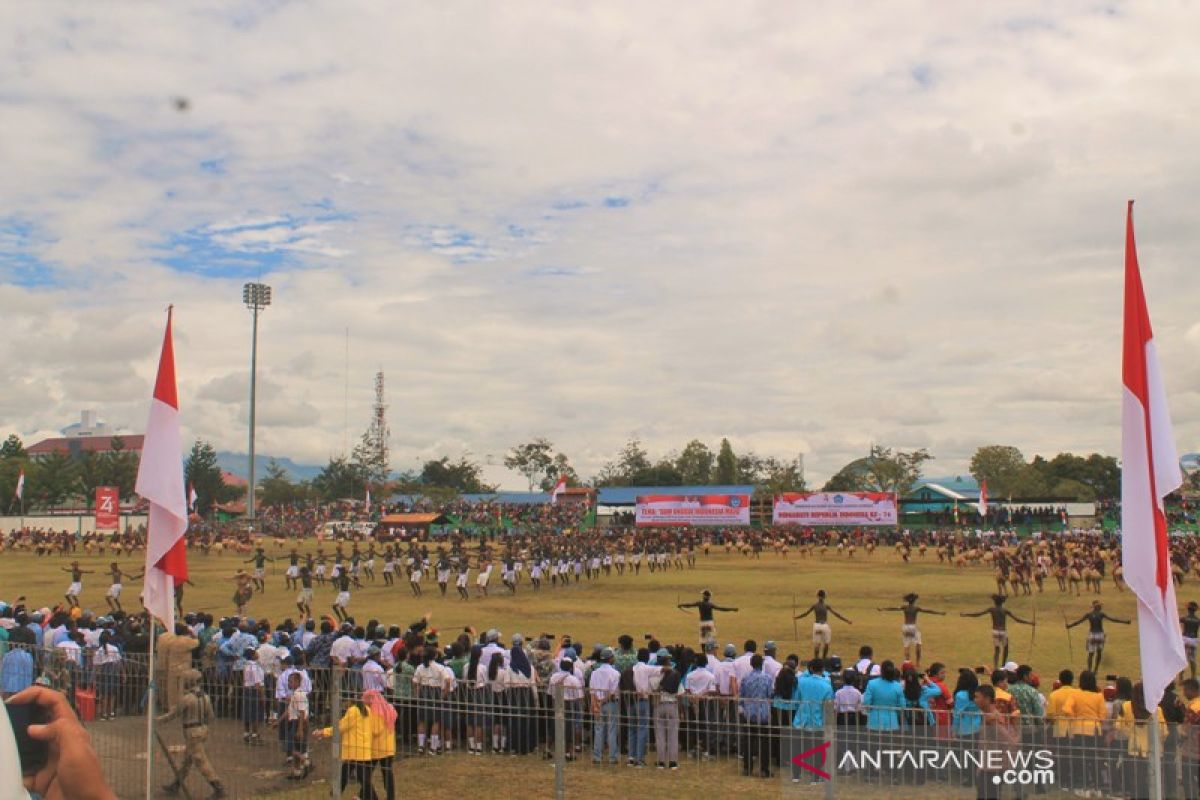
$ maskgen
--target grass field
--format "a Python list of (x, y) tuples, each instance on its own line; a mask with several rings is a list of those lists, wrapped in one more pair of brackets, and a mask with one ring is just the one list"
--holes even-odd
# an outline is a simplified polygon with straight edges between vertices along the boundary
[[(877, 660), (900, 657), (899, 612), (878, 613), (875, 607), (898, 605), (904, 592), (919, 592), (921, 606), (951, 612), (948, 617), (922, 616), (925, 665), (937, 659), (953, 667), (991, 663), (990, 626), (986, 619), (963, 619), (956, 613), (986, 608), (994, 588), (989, 567), (958, 568), (940, 564), (933, 553), (906, 564), (892, 551), (860, 552), (852, 559), (832, 553), (803, 558), (793, 552), (786, 560), (767, 552), (758, 560), (714, 550), (710, 556), (698, 555), (696, 568), (653, 573), (616, 575), (535, 592), (525, 579), (514, 597), (494, 579), (490, 597), (463, 602), (455, 597), (453, 585), (443, 599), (432, 581), (424, 582), (425, 596), (414, 599), (405, 580), (386, 588), (377, 573), (377, 581), (353, 592), (350, 610), (361, 623), (370, 618), (403, 625), (429, 611), (435, 628), (454, 635), (464, 626), (500, 628), (506, 637), (515, 632), (569, 634), (589, 647), (629, 632), (639, 643), (647, 632), (666, 642), (696, 642), (696, 613), (676, 610), (675, 603), (695, 600), (702, 588), (712, 590), (716, 604), (740, 607), (739, 614), (718, 614), (719, 641), (740, 644), (748, 638), (777, 641), (782, 657), (793, 652), (810, 657), (809, 619), (792, 624), (793, 603), (802, 612), (822, 587), (828, 591), (831, 605), (854, 623), (852, 627), (833, 619), (834, 651), (849, 662), (863, 642), (874, 646)], [(1028, 626), (1010, 626), (1011, 659), (1032, 664), (1048, 681), (1061, 667), (1083, 668), (1086, 626), (1073, 628), (1073, 662), (1070, 657), (1063, 615), (1072, 620), (1085, 613), (1094, 595), (1070, 596), (1059, 592), (1052, 578), (1041, 595), (1011, 597), (1008, 604), (1018, 616), (1039, 621), (1036, 637)], [(10, 600), (21, 593), (38, 606), (59, 603), (70, 576), (60, 571), (71, 559), (10, 552), (0, 556), (0, 596)], [(185, 609), (203, 609), (218, 616), (232, 612), (233, 575), (245, 556), (190, 553), (193, 587), (186, 588)], [(295, 592), (284, 589), (285, 558), (268, 567), (267, 591), (251, 600), (249, 614), (275, 622), (296, 614)], [(1136, 626), (1110, 625), (1103, 672), (1136, 673)], [(107, 608), (103, 596), (108, 584), (104, 570), (112, 558), (77, 554), (84, 568), (98, 571), (84, 578), (83, 606), (99, 613)], [(1109, 580), (1104, 584), (1102, 597), (1109, 615), (1129, 619), (1135, 612), (1131, 593), (1117, 591)], [(334, 592), (328, 586), (316, 588), (314, 604), (327, 614)], [(126, 586), (125, 604), (137, 606), (137, 587)], [(124, 569), (139, 568), (140, 555), (120, 560)], [(1190, 582), (1178, 590), (1181, 604), (1192, 597)], [(270, 555), (285, 555), (268, 544)]]

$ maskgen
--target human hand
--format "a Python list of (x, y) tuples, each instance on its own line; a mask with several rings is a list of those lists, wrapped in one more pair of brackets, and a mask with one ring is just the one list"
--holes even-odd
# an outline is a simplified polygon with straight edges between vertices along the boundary
[(40, 686), (33, 686), (19, 693), (6, 702), (11, 705), (26, 703), (33, 703), (41, 707), (49, 720), (47, 724), (31, 725), (27, 730), (33, 740), (49, 743), (48, 761), (39, 772), (24, 778), (25, 787), (49, 800), (116, 800), (115, 794), (107, 786), (99, 760), (91, 745), (89, 736), (62, 694)]

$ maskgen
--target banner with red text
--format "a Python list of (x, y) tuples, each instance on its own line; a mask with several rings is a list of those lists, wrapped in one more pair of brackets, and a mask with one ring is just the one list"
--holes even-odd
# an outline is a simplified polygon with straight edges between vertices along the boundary
[(750, 524), (750, 496), (745, 494), (714, 494), (710, 495), (649, 495), (636, 497), (636, 525), (691, 525), (710, 526)]
[(107, 486), (100, 486), (95, 489), (95, 530), (118, 530), (120, 510), (119, 501), (119, 491), (117, 487)]
[(897, 525), (897, 503), (895, 494), (879, 492), (822, 492), (818, 493), (787, 493), (776, 496), (774, 501), (773, 524), (787, 524), (825, 526)]

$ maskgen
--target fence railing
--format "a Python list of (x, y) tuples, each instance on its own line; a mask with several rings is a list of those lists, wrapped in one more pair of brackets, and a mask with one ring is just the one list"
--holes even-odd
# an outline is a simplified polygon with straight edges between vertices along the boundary
[[(1164, 797), (1200, 798), (1200, 751), (1196, 726), (1171, 723), (1155, 731), (1149, 721), (1120, 717), (1120, 706), (1108, 708), (1105, 719), (993, 717), (973, 712), (953, 716), (921, 708), (840, 708), (831, 701), (747, 700), (722, 695), (626, 691), (596, 695), (572, 681), (526, 679), (501, 671), (472, 681), (441, 675), (318, 668), (300, 669), (312, 716), (307, 737), (287, 721), (287, 689), (269, 672), (263, 689), (246, 689), (235, 662), (205, 665), (200, 686), (214, 710), (203, 749), (230, 797), (247, 797), (326, 782), (332, 797), (354, 784), (356, 797), (394, 797), (398, 759), (439, 759), (435, 770), (473, 770), (489, 763), (478, 759), (522, 758), (555, 767), (545, 774), (544, 795), (564, 796), (576, 771), (586, 784), (635, 794), (658, 793), (674, 774), (720, 791), (744, 792), (764, 776), (805, 797), (920, 796), (1008, 798), (1095, 791), (1109, 797), (1149, 797), (1153, 764), (1160, 763)], [(145, 759), (152, 758), (155, 784), (171, 784), (190, 759), (183, 791), (193, 797), (209, 793), (179, 719), (157, 724), (154, 746), (148, 754), (145, 718), (148, 671), (145, 656), (127, 655), (114, 666), (94, 664), (86, 651), (78, 661), (41, 649), (28, 649), (31, 676), (64, 692), (86, 725), (112, 787), (119, 797), (145, 797)], [(363, 725), (382, 725), (361, 702), (365, 688), (378, 688), (396, 715), (390, 731), (364, 734)], [(158, 673), (158, 713), (179, 700), (178, 670)], [(4, 655), (0, 673), (7, 677), (21, 659)]]

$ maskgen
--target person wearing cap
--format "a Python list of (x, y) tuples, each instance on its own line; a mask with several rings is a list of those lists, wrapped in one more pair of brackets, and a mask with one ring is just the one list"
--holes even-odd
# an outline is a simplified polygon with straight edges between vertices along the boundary
[(776, 642), (769, 640), (764, 643), (763, 666), (763, 671), (774, 681), (777, 677), (783, 666), (776, 658), (778, 650)]
[(682, 674), (674, 667), (674, 658), (667, 649), (663, 648), (657, 652), (656, 663), (656, 673), (651, 673), (650, 686), (654, 701), (654, 718), (656, 765), (658, 769), (678, 770), (679, 736), (679, 721), (678, 698), (681, 690)]
[(733, 749), (732, 737), (738, 718), (737, 708), (738, 682), (736, 659), (737, 652), (734, 644), (727, 642), (722, 651), (723, 657), (713, 668), (717, 691), (718, 732), (714, 744), (718, 752)]
[(852, 622), (833, 609), (827, 602), (827, 592), (822, 589), (817, 592), (817, 600), (806, 611), (794, 616), (794, 619), (801, 619), (812, 613), (814, 620), (812, 630), (812, 638), (814, 651), (813, 658), (828, 659), (832, 636), (831, 628), (828, 623), (828, 616), (831, 614), (847, 624), (852, 624)]
[(978, 612), (960, 612), (960, 617), (968, 618), (989, 616), (992, 624), (993, 668), (1008, 660), (1009, 640), (1007, 630), (1007, 620), (1011, 619), (1018, 623), (1032, 626), (1036, 626), (1036, 622), (1028, 621), (1016, 616), (1012, 611), (1004, 606), (1007, 596), (1000, 594), (992, 594), (993, 605)]
[(914, 593), (908, 593), (903, 598), (905, 604), (895, 607), (880, 607), (877, 611), (900, 611), (903, 615), (903, 622), (901, 632), (903, 652), (905, 661), (910, 661), (910, 651), (915, 649), (915, 658), (913, 662), (916, 668), (920, 667), (922, 647), (922, 637), (917, 624), (918, 614), (923, 613), (945, 616), (945, 612), (922, 608), (917, 605), (918, 595)]
[(1089, 631), (1085, 647), (1087, 655), (1087, 670), (1098, 671), (1101, 663), (1106, 636), (1103, 625), (1106, 620), (1117, 624), (1130, 625), (1132, 620), (1125, 620), (1112, 617), (1105, 613), (1101, 602), (1093, 599), (1091, 610), (1075, 621), (1067, 624), (1068, 630), (1085, 622), (1089, 623)]
[(483, 651), (481, 655), (481, 661), (485, 669), (491, 663), (491, 659), (494, 654), (499, 654), (502, 656), (504, 665), (507, 666), (511, 654), (500, 643), (502, 635), (498, 629), (492, 628), (485, 632)]
[(70, 573), (72, 577), (71, 582), (64, 595), (69, 608), (74, 608), (79, 606), (79, 596), (82, 592), (82, 576), (86, 574), (93, 574), (94, 571), (81, 569), (78, 561), (72, 561), (69, 567), (61, 568), (61, 571)]
[(178, 794), (191, 769), (194, 765), (213, 788), (212, 800), (226, 797), (226, 792), (207, 755), (206, 748), (210, 724), (215, 717), (211, 701), (201, 686), (201, 672), (190, 668), (183, 674), (183, 693), (178, 704), (166, 713), (158, 716), (156, 721), (164, 723), (177, 717), (181, 719), (185, 743), (184, 757), (174, 781), (164, 786), (163, 790), (168, 794)]
[(199, 643), (186, 626), (176, 622), (174, 632), (165, 632), (159, 635), (156, 641), (156, 656), (162, 689), (162, 708), (170, 710), (182, 694), (182, 674), (192, 667), (193, 653)]
[(381, 662), (381, 648), (377, 645), (371, 644), (368, 649), (366, 661), (363, 661), (361, 678), (363, 691), (372, 690), (382, 693), (386, 691), (388, 683), (388, 676)]
[(618, 736), (620, 697), (618, 687), (621, 675), (612, 665), (615, 654), (612, 648), (606, 646), (601, 651), (597, 665), (592, 669), (588, 684), (593, 722), (593, 763), (602, 763), (606, 742), (609, 752), (609, 763), (615, 765), (619, 759)]
[(711, 603), (711, 592), (707, 589), (702, 592), (701, 599), (690, 603), (678, 604), (677, 607), (682, 610), (697, 608), (699, 616), (699, 638), (701, 642), (709, 638), (715, 638), (717, 634), (713, 612), (716, 611), (737, 613), (738, 607), (721, 607)]

